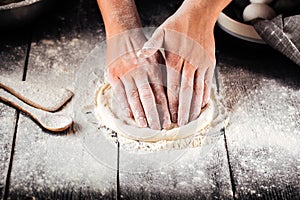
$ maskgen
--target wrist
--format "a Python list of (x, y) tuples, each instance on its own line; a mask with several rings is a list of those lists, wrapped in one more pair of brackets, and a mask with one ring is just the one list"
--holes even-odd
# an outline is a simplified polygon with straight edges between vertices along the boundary
[(105, 25), (106, 37), (109, 38), (116, 36), (129, 31), (132, 30), (142, 30), (142, 28), (140, 24), (136, 24), (126, 25), (122, 24), (115, 22), (117, 23), (108, 23), (111, 25)]
[(105, 26), (107, 37), (111, 37), (115, 35), (119, 34), (125, 31), (142, 27), (141, 21), (137, 10), (135, 4), (134, 0), (98, 0), (99, 8), (100, 8), (103, 19)]

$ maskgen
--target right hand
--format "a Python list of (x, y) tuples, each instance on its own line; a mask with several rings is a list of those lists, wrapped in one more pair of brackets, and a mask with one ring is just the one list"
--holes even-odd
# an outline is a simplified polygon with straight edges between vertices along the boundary
[(180, 126), (186, 125), (189, 122), (198, 118), (202, 109), (209, 101), (212, 82), (215, 65), (215, 45), (213, 31), (215, 21), (208, 19), (209, 14), (206, 13), (205, 8), (198, 8), (192, 3), (185, 2), (174, 15), (170, 16), (163, 24), (158, 27), (149, 40), (145, 44), (140, 54), (142, 59), (154, 54), (163, 49), (165, 53), (165, 59), (167, 71), (167, 98), (172, 121)]

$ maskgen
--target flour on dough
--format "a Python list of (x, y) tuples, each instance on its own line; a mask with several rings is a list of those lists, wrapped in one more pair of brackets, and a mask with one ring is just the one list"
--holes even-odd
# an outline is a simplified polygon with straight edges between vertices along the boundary
[(211, 98), (208, 104), (202, 112), (198, 119), (195, 120), (182, 127), (175, 127), (169, 130), (155, 130), (148, 128), (141, 128), (136, 126), (135, 120), (124, 116), (122, 111), (112, 97), (112, 90), (109, 84), (105, 83), (99, 87), (96, 96), (96, 116), (102, 126), (104, 126), (114, 131), (126, 141), (133, 141), (144, 142), (153, 144), (155, 143), (161, 145), (156, 145), (157, 148), (163, 148), (163, 146), (170, 146), (168, 142), (174, 145), (180, 146), (180, 144), (185, 144), (182, 146), (188, 146), (192, 143), (192, 146), (199, 146), (202, 142), (207, 133), (220, 133), (220, 129), (225, 127), (226, 115), (225, 109), (221, 102), (217, 99), (214, 88), (212, 89)]

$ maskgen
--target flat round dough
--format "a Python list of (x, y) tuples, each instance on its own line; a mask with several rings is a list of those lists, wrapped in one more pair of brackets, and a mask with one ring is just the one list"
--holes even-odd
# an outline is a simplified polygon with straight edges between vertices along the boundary
[(184, 126), (178, 127), (174, 125), (171, 129), (167, 130), (155, 130), (148, 128), (141, 128), (136, 125), (134, 119), (130, 118), (124, 116), (121, 109), (112, 97), (112, 90), (110, 85), (107, 83), (99, 87), (96, 96), (96, 116), (101, 124), (111, 129), (122, 136), (130, 139), (145, 142), (155, 142), (163, 140), (176, 140), (186, 138), (190, 136), (202, 134), (206, 133), (209, 128), (213, 128), (225, 121), (225, 110), (216, 97), (214, 88), (212, 89), (211, 96), (210, 100), (206, 107), (202, 110), (200, 116), (195, 120), (190, 122)]

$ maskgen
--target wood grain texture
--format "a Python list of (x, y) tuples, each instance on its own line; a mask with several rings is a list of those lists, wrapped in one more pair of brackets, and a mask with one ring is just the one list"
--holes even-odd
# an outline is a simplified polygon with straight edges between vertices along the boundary
[(195, 148), (179, 150), (174, 150), (166, 151), (162, 150), (156, 153), (150, 153), (128, 152), (120, 148), (120, 193), (122, 199), (232, 199), (232, 193), (227, 160), (223, 137), (220, 135), (219, 139), (209, 144), (204, 145), (200, 148)]
[[(17, 198), (22, 199), (26, 198), (51, 199), (110, 199), (115, 198), (116, 188), (116, 180), (117, 172), (116, 168), (117, 158), (117, 150), (116, 146), (108, 157), (113, 166), (106, 166), (105, 163), (98, 162), (88, 150), (85, 143), (85, 127), (81, 121), (75, 125), (73, 130), (57, 134), (45, 131), (25, 115), (21, 115), (18, 126), (14, 162), (12, 168), (9, 197), (13, 199)], [(103, 31), (96, 1), (69, 1), (59, 4), (60, 10), (53, 14), (45, 21), (38, 22), (33, 29), (33, 35), (27, 73), (26, 80), (40, 84), (46, 83), (58, 87), (72, 87), (75, 80), (75, 76), (77, 69), (90, 52), (103, 38)], [(79, 109), (71, 101), (63, 110), (65, 113), (73, 115), (73, 109)], [(76, 94), (84, 98), (85, 94)], [(107, 142), (103, 140), (103, 148)]]
[(74, 80), (76, 71), (86, 57), (95, 46), (105, 39), (104, 37), (103, 24), (99, 14), (99, 10), (96, 2), (91, 0), (87, 1), (69, 1), (59, 4), (60, 9), (51, 15), (46, 22), (42, 21), (36, 24), (33, 30), (33, 36), (27, 74), (27, 80), (39, 83), (47, 83), (60, 86), (71, 87)]
[(21, 116), (19, 122), (14, 161), (11, 178), (10, 193), (10, 198), (28, 198), (51, 199), (80, 199), (82, 198), (91, 199), (114, 198), (116, 189), (115, 179), (116, 177), (116, 169), (110, 168), (95, 160), (93, 156), (89, 153), (84, 145), (84, 136), (76, 134), (69, 133), (65, 135), (54, 135), (43, 130), (25, 116)]
[[(26, 36), (20, 38), (19, 35), (8, 35), (2, 32), (0, 35), (1, 38), (0, 43), (0, 64), (1, 62), (0, 70), (0, 74), (9, 78), (17, 80), (22, 80), (23, 71), (25, 62), (28, 38)], [(11, 156), (12, 146), (15, 128), (17, 118), (17, 114), (15, 109), (4, 104), (0, 101), (0, 165), (0, 198), (3, 199), (4, 192), (6, 185), (6, 181), (9, 169), (9, 164)]]
[[(220, 46), (219, 53), (219, 62), (218, 66), (220, 82), (220, 89), (226, 101), (230, 114), (230, 118), (229, 125), (226, 129), (226, 138), (229, 154), (229, 159), (233, 175), (234, 185), (236, 192), (235, 197), (239, 199), (299, 199), (300, 189), (300, 150), (299, 146), (300, 138), (300, 126), (299, 122), (300, 112), (300, 78), (300, 68), (273, 50), (263, 47), (258, 51), (255, 52), (251, 46), (241, 48), (237, 46), (239, 42), (229, 44), (225, 42)], [(222, 47), (227, 45), (226, 52)], [(263, 54), (263, 49), (269, 49)]]

